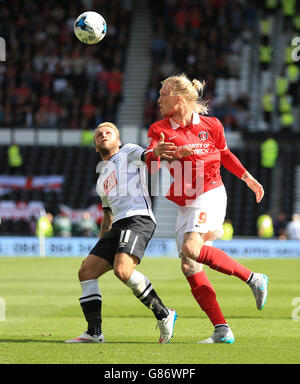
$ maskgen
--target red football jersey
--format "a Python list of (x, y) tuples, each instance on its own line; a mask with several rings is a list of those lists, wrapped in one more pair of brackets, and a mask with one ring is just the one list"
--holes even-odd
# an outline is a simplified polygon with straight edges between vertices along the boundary
[[(174, 169), (172, 166), (174, 161), (170, 163), (170, 172), (173, 176), (174, 180), (166, 197), (177, 204), (183, 206), (187, 205), (202, 193), (223, 185), (220, 173), (221, 158), (228, 153), (232, 154), (227, 147), (223, 126), (217, 118), (201, 116), (194, 112), (192, 124), (183, 127), (170, 118), (166, 118), (151, 125), (148, 133), (148, 137), (150, 144), (146, 152), (146, 161), (148, 169), (152, 173), (156, 171), (159, 166), (159, 159), (154, 154), (152, 150), (157, 144), (160, 138), (160, 133), (163, 132), (165, 137), (165, 142), (172, 142), (178, 147), (182, 146), (191, 148), (194, 152), (190, 155), (176, 161), (179, 166)], [(240, 163), (239, 171), (234, 173), (240, 178), (245, 170)], [(157, 167), (151, 165), (155, 160)], [(182, 169), (180, 177), (178, 169)], [(227, 162), (233, 165), (231, 159)], [(188, 177), (185, 175), (189, 172)]]

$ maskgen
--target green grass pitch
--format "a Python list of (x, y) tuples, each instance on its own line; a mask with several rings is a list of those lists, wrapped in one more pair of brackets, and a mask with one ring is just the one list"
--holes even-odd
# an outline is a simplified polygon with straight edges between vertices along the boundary
[(106, 340), (106, 344), (64, 344), (65, 340), (79, 335), (84, 331), (86, 326), (79, 304), (80, 286), (77, 280), (77, 271), (81, 262), (81, 258), (0, 258), (0, 296), (5, 300), (6, 314), (5, 321), (0, 321), (0, 364), (87, 364), (225, 364), (229, 363), (268, 364), (285, 364), (300, 363), (300, 320), (296, 321), (300, 315), (300, 276), (300, 259), (240, 260), (243, 264), (252, 270), (265, 273), (270, 277), (268, 302), (262, 311), (258, 311), (250, 288), (236, 278), (227, 276), (208, 269), (206, 271), (216, 290), (218, 299), (225, 316), (235, 335), (236, 341), (233, 345), (200, 345), (196, 342), (211, 335), (213, 329), (209, 321), (193, 299), (188, 285), (180, 271), (180, 263), (178, 259), (144, 259), (138, 269), (148, 277), (165, 304), (176, 309), (178, 316), (176, 323), (174, 336), (169, 344), (158, 345), (159, 331), (155, 329), (156, 321), (151, 312), (136, 299), (128, 288), (124, 285), (110, 272), (98, 280), (103, 299), (103, 329)]

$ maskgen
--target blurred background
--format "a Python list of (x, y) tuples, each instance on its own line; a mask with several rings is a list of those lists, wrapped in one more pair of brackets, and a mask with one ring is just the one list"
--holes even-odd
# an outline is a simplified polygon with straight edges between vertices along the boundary
[[(102, 217), (101, 203), (95, 192), (96, 166), (100, 159), (93, 149), (93, 130), (102, 121), (112, 121), (119, 127), (123, 144), (131, 142), (147, 147), (147, 132), (151, 124), (160, 118), (157, 107), (157, 99), (161, 80), (174, 73), (185, 72), (189, 77), (206, 81), (204, 96), (209, 106), (209, 115), (219, 118), (224, 126), (228, 145), (246, 167), (264, 186), (265, 196), (261, 204), (256, 204), (254, 195), (241, 181), (224, 169), (222, 173), (228, 196), (227, 223), (226, 236), (290, 239), (300, 239), (300, 86), (299, 66), (300, 54), (293, 39), (300, 35), (300, 0), (268, 0), (256, 1), (234, 0), (96, 0), (66, 1), (0, 0), (0, 35), (6, 42), (6, 61), (0, 61), (0, 236), (37, 236), (42, 229), (46, 236), (71, 237), (97, 237)], [(73, 24), (78, 15), (88, 9), (101, 13), (108, 23), (107, 36), (98, 44), (89, 47), (78, 41), (73, 32)], [(158, 225), (155, 237), (173, 238), (177, 207), (163, 197), (154, 197), (153, 202)]]

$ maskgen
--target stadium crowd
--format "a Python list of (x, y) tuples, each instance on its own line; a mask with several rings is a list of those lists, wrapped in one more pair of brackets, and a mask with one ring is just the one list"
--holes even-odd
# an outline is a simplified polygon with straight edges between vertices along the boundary
[[(122, 83), (124, 59), (131, 16), (131, 1), (84, 0), (73, 2), (65, 0), (44, 2), (11, 0), (0, 2), (0, 12), (1, 16), (0, 35), (5, 39), (7, 48), (6, 63), (0, 63), (0, 127), (72, 128), (93, 128), (102, 121), (114, 119), (117, 107), (122, 97)], [(74, 19), (87, 9), (100, 9), (108, 24), (107, 38), (101, 42), (101, 56), (96, 46), (87, 46), (78, 41), (73, 32)]]
[(217, 78), (237, 78), (239, 74), (239, 56), (242, 42), (240, 38), (243, 30), (253, 28), (256, 16), (255, 7), (237, 0), (228, 1), (224, 0), (206, 1), (183, 0), (177, 1), (170, 0), (159, 3), (149, 1), (152, 10), (155, 35), (153, 36), (152, 49), (153, 65), (146, 99), (145, 112), (145, 123), (146, 127), (157, 119), (159, 115), (156, 103), (160, 86), (160, 81), (172, 73), (183, 72), (190, 78), (205, 80), (206, 84), (204, 97), (209, 103), (209, 114), (218, 117), (223, 123), (226, 130), (234, 130), (240, 128), (246, 128), (249, 116), (248, 107), (249, 101), (247, 96), (243, 95), (236, 100), (229, 99), (218, 102), (215, 98), (215, 88)]
[[(193, 0), (166, 0), (161, 2), (149, 2), (153, 16), (153, 28), (155, 32), (152, 43), (153, 65), (146, 97), (144, 113), (144, 120), (147, 127), (159, 118), (159, 114), (156, 103), (160, 86), (160, 81), (172, 73), (185, 72), (189, 77), (207, 81), (203, 98), (209, 102), (209, 115), (219, 118), (223, 124), (226, 131), (234, 130), (247, 131), (250, 117), (250, 100), (248, 94), (241, 94), (235, 99), (231, 97), (229, 91), (224, 100), (219, 100), (216, 94), (216, 79), (238, 79), (243, 41), (248, 31), (255, 30), (259, 24), (260, 42), (258, 55), (261, 66), (261, 71), (270, 70), (272, 60), (274, 61), (270, 39), (275, 14), (278, 10), (282, 13), (284, 21), (284, 32), (291, 37), (299, 35), (300, 26), (299, 9), (300, 5), (294, 0), (283, 1), (277, 0), (254, 1), (250, 2), (238, 0), (205, 0), (200, 2)], [(286, 52), (286, 60), (281, 74), (277, 74), (276, 83), (277, 89), (264, 93), (262, 99), (262, 106), (266, 123), (270, 123), (270, 114), (274, 110), (278, 113), (282, 128), (289, 126), (294, 122), (292, 106), (300, 103), (299, 84), (300, 80), (299, 69), (296, 63), (292, 62), (291, 55), (292, 45), (287, 41)], [(285, 89), (282, 93), (279, 89), (282, 82)], [(268, 124), (264, 129), (271, 129)]]
[(8, 235), (33, 236), (38, 236), (42, 234), (46, 237), (62, 237), (66, 238), (71, 237), (98, 237), (100, 228), (101, 221), (97, 222), (88, 211), (84, 212), (81, 217), (73, 220), (64, 212), (62, 211), (55, 215), (49, 211), (43, 216), (39, 217), (33, 216), (26, 218), (12, 218), (8, 219), (4, 218), (1, 223), (0, 230), (0, 235)]

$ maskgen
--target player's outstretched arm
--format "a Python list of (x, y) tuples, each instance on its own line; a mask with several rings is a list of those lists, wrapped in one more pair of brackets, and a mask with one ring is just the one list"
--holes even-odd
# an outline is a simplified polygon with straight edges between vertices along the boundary
[(259, 203), (260, 203), (264, 195), (264, 190), (262, 185), (247, 171), (242, 175), (242, 177), (241, 178), (254, 193), (255, 193), (256, 197), (256, 202)]
[(154, 139), (150, 134), (149, 138), (151, 138), (151, 144), (144, 153), (144, 158), (146, 161), (147, 168), (150, 173), (153, 174), (157, 173), (159, 170), (161, 165), (160, 163), (161, 159), (171, 162), (174, 158), (173, 157), (175, 152), (177, 148), (174, 143), (164, 141), (165, 139), (164, 134), (161, 132), (159, 136), (157, 134), (152, 135), (156, 137)]
[(172, 160), (176, 150), (177, 150), (177, 148), (175, 144), (171, 142), (166, 142), (164, 141), (165, 139), (164, 135), (161, 131), (160, 136), (160, 138), (157, 144), (153, 149), (154, 155), (158, 157), (162, 157), (163, 159)]
[(104, 214), (103, 219), (101, 223), (99, 238), (101, 239), (104, 235), (110, 231), (112, 225), (113, 217), (113, 216), (112, 212), (110, 208), (103, 208)]

